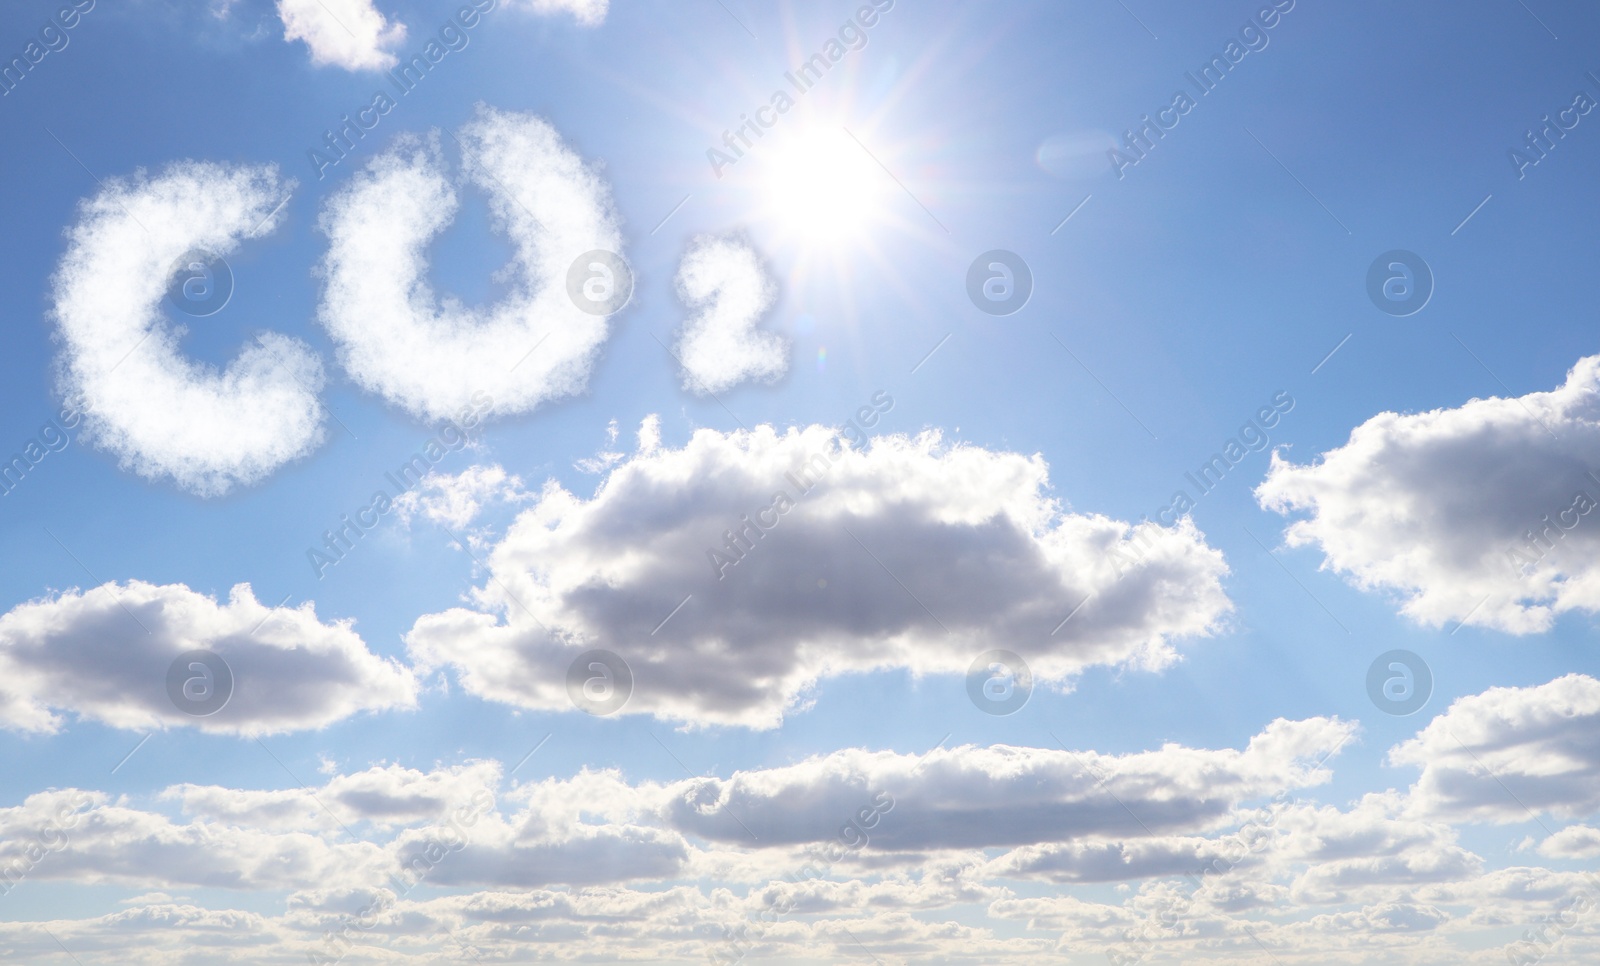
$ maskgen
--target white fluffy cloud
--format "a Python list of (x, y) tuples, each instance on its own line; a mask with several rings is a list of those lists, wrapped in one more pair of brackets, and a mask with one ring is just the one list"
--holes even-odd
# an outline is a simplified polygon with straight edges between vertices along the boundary
[[(321, 623), (311, 606), (268, 608), (257, 601), (247, 583), (234, 586), (226, 605), (181, 584), (157, 585), (131, 580), (24, 603), (0, 617), (0, 727), (40, 732), (58, 731), (63, 711), (121, 728), (141, 730), (186, 725), (212, 732), (253, 735), (322, 727), (360, 712), (413, 707), (418, 686), (409, 668), (371, 653), (347, 622)], [(169, 696), (166, 683), (169, 665), (189, 650), (210, 650), (230, 666), (234, 682), (231, 700), (217, 713), (200, 718), (181, 711)]]
[(1537, 847), (1539, 854), (1554, 858), (1587, 859), (1600, 858), (1600, 830), (1586, 825), (1573, 825), (1562, 829), (1539, 843)]
[(986, 869), (989, 874), (1014, 879), (1037, 878), (1059, 883), (1122, 882), (1147, 878), (1194, 874), (1216, 859), (1227, 857), (1223, 846), (1213, 839), (1191, 836), (1173, 836), (1130, 841), (1084, 841), (1023, 846), (999, 858)]
[(480, 105), (475, 119), (458, 131), (463, 180), (488, 195), (493, 228), (511, 241), (510, 292), (496, 305), (474, 309), (451, 297), (439, 298), (427, 280), (427, 244), (452, 221), (459, 206), (457, 191), (445, 174), (438, 132), (425, 139), (407, 134), (355, 176), (330, 200), (319, 224), (330, 245), (323, 267), (326, 285), (318, 316), (339, 346), (339, 358), (356, 383), (421, 417), (440, 420), (472, 406), (474, 394), (487, 393), (499, 414), (527, 413), (544, 401), (581, 392), (608, 327), (606, 317), (581, 310), (568, 293), (568, 270), (580, 256), (597, 249), (620, 253), (622, 244), (607, 186), (544, 120)]
[(500, 784), (501, 768), (497, 762), (477, 762), (425, 772), (394, 765), (375, 767), (351, 774), (335, 775), (320, 789), (246, 790), (210, 785), (183, 784), (166, 789), (161, 798), (180, 802), (184, 813), (209, 822), (280, 831), (339, 831), (335, 821), (350, 824), (364, 821), (383, 828), (431, 822), (479, 799), (486, 791), (491, 797)]
[[(249, 964), (291, 963), (289, 955), (272, 960), (262, 958), (262, 951), (293, 940), (293, 935), (264, 915), (244, 910), (228, 909), (212, 910), (185, 903), (157, 903), (83, 919), (56, 919), (47, 924), (35, 922), (7, 922), (0, 925), (0, 955), (10, 962), (33, 963), (61, 957), (64, 944), (79, 963), (112, 966), (164, 966), (180, 955), (194, 956), (198, 950), (204, 950), (209, 962)], [(305, 962), (303, 954), (292, 961)]]
[[(120, 883), (138, 886), (192, 886), (247, 889), (301, 888), (316, 882), (377, 880), (393, 863), (379, 847), (360, 843), (332, 844), (315, 835), (298, 832), (277, 832), (233, 826), (175, 822), (160, 814), (133, 808), (102, 793), (70, 789), (33, 794), (18, 806), (0, 810), (0, 826), (8, 832), (0, 848), (0, 870), (22, 871), (18, 878), (67, 880), (83, 883)], [(37, 842), (46, 848), (42, 855), (33, 859), (28, 850)]]
[(458, 529), (468, 526), (489, 502), (523, 502), (531, 497), (523, 488), (522, 480), (497, 464), (472, 466), (458, 474), (430, 473), (423, 477), (418, 487), (401, 494), (393, 503), (401, 523), (408, 524), (419, 514), (430, 521)]
[(1530, 820), (1529, 810), (1577, 819), (1600, 811), (1600, 783), (1593, 778), (1600, 767), (1600, 681), (1586, 675), (1570, 674), (1535, 687), (1497, 687), (1455, 701), (1413, 738), (1389, 750), (1391, 764), (1418, 766), (1423, 772), (1411, 792), (1414, 808), (1424, 814), (1483, 821), (1518, 822)]
[[(688, 872), (691, 854), (701, 856), (700, 876), (717, 866), (720, 856), (771, 854), (772, 863), (745, 866), (742, 880), (769, 890), (789, 887), (768, 880), (802, 861), (811, 846), (840, 842), (840, 825), (861, 822), (871, 837), (846, 843), (876, 855), (948, 850), (1063, 842), (1106, 832), (1154, 839), (1229, 825), (1241, 801), (1325, 782), (1331, 774), (1320, 764), (1346, 743), (1355, 726), (1333, 719), (1273, 722), (1242, 750), (1177, 747), (1117, 756), (1016, 746), (964, 746), (917, 755), (847, 750), (785, 766), (737, 771), (730, 778), (630, 783), (618, 770), (592, 771), (526, 783), (500, 795), (502, 768), (497, 761), (476, 761), (424, 771), (389, 764), (333, 776), (317, 788), (249, 789), (189, 784), (170, 786), (153, 801), (178, 804), (188, 821), (139, 808), (127, 798), (73, 789), (40, 793), (0, 813), (0, 869), (40, 842), (48, 854), (26, 864), (26, 876), (131, 884), (147, 889), (189, 885), (300, 890), (306, 907), (337, 905), (359, 892), (394, 886), (390, 874), (410, 867), (434, 886), (528, 887), (678, 879)], [(907, 908), (1001, 894), (975, 883), (979, 860), (933, 860), (875, 884), (790, 882), (813, 903), (825, 905), (844, 894), (872, 892), (880, 905)], [(862, 819), (862, 807), (874, 805), (875, 819)]]
[[(565, 835), (524, 841), (513, 833), (474, 841), (428, 877), (434, 885), (478, 885), (496, 888), (529, 888), (556, 884), (587, 885), (616, 882), (672, 880), (681, 876), (690, 853), (682, 837), (661, 829), (623, 825), (594, 826), (574, 825)], [(426, 854), (432, 840), (426, 832), (405, 833), (397, 845), (397, 855), (402, 865)]]
[(1290, 464), (1275, 453), (1269, 476), (1256, 492), (1263, 506), (1284, 513), (1309, 513), (1286, 530), (1289, 545), (1317, 544), (1325, 555), (1325, 565), (1346, 574), (1364, 588), (1393, 590), (1404, 597), (1403, 613), (1431, 626), (1458, 620), (1519, 634), (1543, 631), (1564, 611), (1600, 612), (1600, 514), (1591, 513), (1599, 503), (1600, 447), (1600, 358), (1581, 359), (1558, 389), (1512, 398), (1475, 399), (1458, 408), (1413, 414), (1381, 413), (1354, 430), (1348, 442), (1309, 464)]
[[(945, 444), (938, 435), (879, 437), (854, 450), (829, 428), (696, 433), (682, 450), (662, 448), (652, 420), (641, 430), (641, 450), (614, 468), (588, 501), (550, 483), (490, 554), (488, 583), (473, 592), (475, 606), (421, 617), (405, 638), (419, 669), (454, 666), (469, 693), (526, 707), (570, 709), (564, 678), (570, 662), (587, 647), (611, 648), (631, 664), (636, 689), (625, 710), (681, 720), (772, 727), (823, 677), (886, 668), (907, 668), (916, 673), (962, 673), (982, 651), (1000, 646), (1021, 653), (1038, 679), (1060, 683), (1096, 663), (1160, 668), (1176, 659), (1174, 639), (1210, 633), (1231, 606), (1220, 586), (1227, 566), (1188, 520), (1171, 529), (1064, 511), (1050, 495), (1043, 458)], [(728, 542), (731, 529), (744, 530), (747, 550)], [(1128, 551), (1136, 538), (1143, 543), (1137, 563)]]
[(608, 11), (609, 0), (512, 0), (512, 7), (522, 7), (540, 15), (571, 14), (579, 25), (587, 27), (599, 26), (604, 21)]
[(1237, 803), (1327, 781), (1331, 773), (1316, 764), (1339, 749), (1355, 731), (1352, 723), (1319, 718), (1296, 722), (1275, 720), (1242, 751), (1194, 749), (1170, 744), (1156, 751), (1118, 756), (1006, 745), (941, 749), (920, 756), (850, 749), (785, 767), (679, 782), (669, 790), (664, 812), (674, 827), (703, 838), (748, 846), (754, 838), (765, 845), (837, 841), (841, 827), (886, 794), (888, 803), (867, 833), (874, 849), (895, 851), (1027, 845), (1102, 836), (1145, 837), (1167, 832), (1198, 832), (1227, 824)]
[(278, 0), (277, 9), (284, 28), (286, 41), (304, 41), (310, 50), (313, 63), (340, 67), (350, 71), (386, 69), (396, 64), (395, 48), (405, 40), (406, 28), (402, 23), (390, 24), (376, 8), (373, 0)]
[[(274, 964), (347, 954), (350, 961), (430, 962), (451, 958), (693, 962), (712, 957), (843, 961), (864, 945), (879, 959), (992, 966), (1158, 952), (1184, 962), (1238, 963), (1267, 948), (1278, 962), (1308, 966), (1328, 962), (1501, 963), (1505, 936), (1567, 908), (1578, 893), (1596, 894), (1592, 875), (1520, 867), (1492, 869), (1457, 844), (1451, 825), (1404, 813), (1406, 794), (1369, 794), (1347, 809), (1287, 799), (1330, 778), (1325, 763), (1353, 737), (1353, 724), (1322, 718), (1271, 723), (1239, 750), (1168, 746), (1120, 755), (1013, 746), (943, 748), (921, 755), (848, 749), (790, 764), (735, 771), (727, 778), (632, 782), (615, 769), (526, 782), (501, 793), (503, 768), (490, 760), (423, 770), (386, 765), (331, 777), (318, 788), (269, 791), (180, 784), (153, 798), (182, 804), (184, 822), (101, 792), (51, 791), (0, 811), (0, 891), (19, 881), (92, 883), (131, 895), (109, 916), (49, 921), (49, 931), (88, 964), (161, 963), (163, 951), (204, 949), (207, 963)], [(871, 839), (845, 861), (821, 851), (882, 787), (895, 799), (866, 829)], [(153, 890), (287, 892), (280, 915), (255, 896), (249, 911), (204, 908)], [(0, 923), (0, 956), (27, 962), (59, 948), (38, 923)], [(1129, 888), (1088, 898), (1008, 880), (1123, 883)], [(356, 829), (357, 843), (306, 810), (318, 801)], [(1593, 946), (1573, 929), (1562, 950), (1582, 962)], [(735, 814), (762, 837), (754, 839), (727, 816)]]
[(719, 393), (746, 381), (773, 381), (788, 369), (788, 342), (779, 335), (755, 329), (776, 298), (776, 288), (752, 246), (740, 239), (703, 236), (694, 239), (680, 266), (676, 281), (680, 298), (696, 314), (686, 322), (676, 351), (684, 371), (684, 388), (699, 394)]
[[(381, 70), (393, 67), (398, 61), (397, 52), (407, 38), (405, 24), (390, 21), (378, 10), (374, 0), (277, 0), (277, 13), (282, 23), (286, 40), (304, 42), (310, 51), (312, 62), (320, 66), (336, 66), (348, 71)], [(508, 6), (543, 16), (570, 15), (579, 26), (596, 27), (603, 23), (608, 11), (609, 0), (510, 0)], [(210, 12), (215, 17), (226, 18), (235, 0), (212, 4)]]
[(504, 814), (497, 799), (503, 767), (496, 761), (479, 761), (425, 771), (389, 765), (334, 776), (319, 788), (249, 789), (186, 784), (169, 787), (154, 797), (157, 803), (178, 803), (188, 820), (179, 820), (102, 792), (71, 789), (38, 793), (0, 813), (0, 883), (28, 878), (120, 883), (146, 888), (181, 886), (322, 891), (343, 895), (399, 888), (424, 879), (430, 885), (522, 887), (671, 879), (682, 869), (691, 848), (681, 834), (661, 824), (653, 806), (663, 796), (660, 785), (628, 786), (617, 774), (584, 772), (569, 779), (549, 779), (517, 788), (504, 799), (522, 806)]
[[(507, 888), (667, 880), (679, 877), (692, 851), (683, 836), (659, 823), (649, 805), (661, 794), (655, 785), (630, 786), (618, 772), (582, 772), (568, 779), (547, 779), (520, 787), (506, 796), (509, 802), (521, 801), (522, 809), (504, 817), (496, 811), (474, 827), (465, 845), (429, 873), (429, 883)], [(393, 844), (398, 862), (405, 867), (424, 857), (435, 835), (421, 829), (401, 834)]]
[(1406, 815), (1404, 796), (1393, 793), (1366, 795), (1349, 809), (1303, 805), (1287, 809), (1274, 822), (1275, 838), (1268, 853), (1275, 867), (1296, 869), (1289, 893), (1298, 902), (1313, 905), (1359, 901), (1378, 902), (1392, 897), (1395, 888), (1420, 884), (1456, 881), (1481, 874), (1484, 861), (1458, 843), (1456, 830), (1450, 825)]
[(160, 305), (181, 256), (196, 249), (224, 257), (242, 241), (270, 234), (295, 183), (280, 178), (275, 167), (179, 162), (156, 175), (107, 180), (99, 194), (83, 203), (54, 282), (54, 316), (62, 345), (61, 383), (69, 404), (86, 411), (86, 439), (116, 455), (123, 467), (153, 479), (170, 478), (183, 488), (205, 496), (221, 495), (237, 485), (257, 482), (287, 462), (310, 452), (323, 439), (322, 412), (316, 397), (323, 380), (321, 361), (304, 342), (273, 332), (260, 333), (222, 372), (184, 357), (178, 347), (183, 331), (164, 315)]

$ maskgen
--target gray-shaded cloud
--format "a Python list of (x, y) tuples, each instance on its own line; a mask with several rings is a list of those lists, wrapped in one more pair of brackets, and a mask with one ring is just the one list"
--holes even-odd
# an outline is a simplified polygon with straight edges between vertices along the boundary
[(1317, 718), (1304, 721), (1276, 720), (1242, 750), (1185, 748), (1177, 745), (1121, 756), (1005, 745), (940, 749), (921, 756), (851, 749), (809, 759), (795, 765), (734, 774), (729, 778), (694, 778), (672, 785), (663, 809), (668, 823), (686, 833), (726, 843), (749, 843), (752, 834), (765, 845), (839, 842), (842, 826), (886, 792), (892, 805), (867, 832), (873, 849), (895, 851), (1029, 845), (1094, 837), (1144, 838), (1166, 834), (1193, 834), (1228, 825), (1239, 803), (1326, 781), (1331, 773), (1316, 764), (1346, 742), (1356, 726), (1337, 719)]
[(1412, 808), (1423, 814), (1478, 821), (1517, 822), (1530, 820), (1530, 811), (1580, 819), (1600, 811), (1600, 783), (1594, 779), (1600, 768), (1600, 680), (1576, 672), (1534, 687), (1497, 687), (1458, 699), (1411, 739), (1390, 749), (1389, 763), (1419, 767), (1423, 773), (1411, 790)]
[(1324, 552), (1325, 566), (1348, 575), (1359, 587), (1394, 591), (1403, 598), (1402, 613), (1431, 626), (1457, 620), (1518, 634), (1546, 631), (1561, 612), (1600, 610), (1600, 514), (1591, 514), (1600, 501), (1600, 355), (1578, 361), (1560, 388), (1511, 398), (1473, 399), (1460, 407), (1413, 414), (1381, 413), (1355, 429), (1348, 442), (1308, 464), (1292, 464), (1275, 453), (1269, 475), (1255, 493), (1264, 507), (1281, 512), (1310, 514), (1287, 527), (1290, 546), (1314, 544)]
[[(877, 437), (867, 448), (851, 449), (829, 428), (695, 433), (682, 450), (661, 448), (655, 421), (646, 421), (637, 454), (614, 467), (590, 500), (549, 484), (489, 554), (490, 580), (471, 594), (475, 606), (421, 617), (405, 638), (420, 670), (454, 666), (469, 693), (526, 707), (570, 708), (564, 674), (576, 655), (592, 646), (614, 650), (630, 662), (637, 686), (624, 711), (691, 721), (773, 727), (822, 679), (847, 673), (903, 667), (917, 673), (963, 673), (978, 653), (999, 646), (1019, 652), (1041, 681), (1063, 683), (1087, 666), (1102, 664), (1160, 668), (1178, 659), (1173, 640), (1211, 633), (1231, 607), (1220, 584), (1228, 568), (1189, 521), (1171, 529), (1067, 511), (1050, 495), (1044, 459), (945, 443), (938, 434)], [(729, 534), (743, 530), (744, 550)]]
[[(225, 605), (182, 584), (158, 585), (136, 581), (106, 584), (86, 592), (74, 590), (16, 606), (0, 618), (0, 727), (39, 732), (59, 731), (64, 712), (120, 728), (142, 730), (186, 725), (215, 733), (258, 735), (322, 727), (361, 712), (414, 707), (418, 685), (408, 667), (373, 654), (347, 622), (322, 623), (310, 605), (271, 608), (258, 603), (248, 584), (235, 585)], [(234, 682), (231, 698), (217, 713), (200, 718), (180, 711), (166, 689), (171, 662), (190, 650), (212, 650), (230, 666)]]

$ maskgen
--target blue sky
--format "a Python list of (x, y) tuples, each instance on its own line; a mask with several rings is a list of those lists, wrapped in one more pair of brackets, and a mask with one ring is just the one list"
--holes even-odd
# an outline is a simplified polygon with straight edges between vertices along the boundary
[[(1562, 113), (1582, 93), (1600, 102), (1599, 18), (1574, 4), (496, 3), (408, 94), (386, 76), (458, 15), (452, 5), (407, 0), (143, 0), (90, 6), (69, 29), (56, 4), (14, 3), (0, 14), (0, 56), (64, 43), (2, 96), (0, 287), (8, 306), (0, 455), (16, 454), (78, 392), (129, 392), (118, 413), (92, 414), (0, 497), (0, 948), (10, 962), (491, 960), (728, 961), (722, 926), (760, 917), (765, 889), (804, 867), (839, 815), (897, 781), (884, 833), (827, 872), (833, 885), (771, 886), (813, 902), (767, 926), (746, 957), (759, 962), (1500, 962), (1514, 941), (1550, 962), (1582, 962), (1597, 948), (1593, 864), (1600, 664), (1591, 648), (1599, 529), (1584, 510), (1518, 579), (1504, 563), (1543, 518), (1600, 489), (1590, 259), (1597, 115)], [(221, 312), (189, 317), (165, 302), (131, 314), (198, 365), (222, 371), (265, 331), (296, 340), (325, 376), (307, 427), (275, 403), (249, 428), (105, 372), (107, 321), (152, 288), (143, 245), (100, 225), (156, 209), (151, 183), (188, 170), (188, 193), (147, 230), (152, 251), (208, 224), (219, 173), (273, 165), (287, 203), (225, 255), (235, 287)], [(320, 576), (307, 554), (441, 431), (441, 400), (480, 384), (439, 346), (418, 348), (408, 323), (468, 339), (497, 304), (531, 334), (589, 331), (560, 386), (535, 348), (469, 442)], [(851, 449), (718, 581), (704, 552), (876, 397), (870, 444)], [(613, 316), (577, 315), (517, 245), (551, 245), (550, 266), (612, 238), (633, 280), (632, 300)], [(1190, 932), (1151, 927), (1151, 912), (1282, 792), (1294, 800), (1271, 825), (1273, 844), (1180, 905)], [(381, 890), (394, 865), (481, 784), (496, 803), (455, 852), (404, 895)], [(620, 713), (592, 716), (573, 706), (561, 685), (567, 661), (588, 647), (629, 660), (636, 690)], [(373, 295), (391, 219), (442, 217), (440, 234), (412, 239), (430, 295), (408, 292), (408, 322)], [(178, 654), (215, 651), (236, 675), (234, 702), (205, 719), (168, 702), (162, 681)], [(1021, 654), (1036, 677), (1020, 711), (996, 715), (969, 701), (963, 671), (990, 649)], [(1423, 710), (1397, 717), (1376, 706), (1365, 682), (1373, 659), (1392, 649), (1424, 660), (1434, 680)], [(1269, 445), (1247, 452), (1197, 501), (1184, 525), (1158, 513), (1262, 409), (1280, 405)], [(972, 261), (991, 249), (1019, 255), (1033, 275), (1026, 305), (991, 316), (968, 295)], [(1390, 315), (1368, 295), (1368, 269), (1382, 252), (1414, 252), (1434, 289), (1424, 309)], [(530, 143), (585, 177), (541, 189), (538, 158), (511, 161), (469, 186), (466, 144)], [(709, 152), (779, 89), (796, 95), (768, 132), (718, 174)], [(336, 165), (317, 165), (324, 134), (385, 91), (394, 107)], [(1184, 90), (1195, 103), (1135, 165), (1107, 156)], [(238, 583), (292, 628), (265, 644), (223, 606)], [(454, 213), (382, 180), (403, 159), (459, 194)], [(26, 859), (56, 801), (86, 795), (64, 846)], [(797, 93), (784, 75), (871, 19), (827, 74)], [(384, 921), (335, 954), (320, 937), (375, 902)], [(1512, 159), (1528, 135), (1558, 117), (1575, 122), (1535, 166)], [(1123, 575), (1113, 561), (1142, 519), (1163, 549)], [(725, 285), (723, 309), (685, 305), (686, 264)], [(1234, 42), (1246, 51), (1208, 94), (1188, 78)], [(226, 493), (157, 466), (222, 466)], [(229, 447), (246, 433), (274, 452), (263, 472)], [(503, 220), (556, 216), (590, 226), (504, 231)], [(577, 909), (567, 921), (526, 912), (560, 892)], [(393, 363), (351, 361), (350, 337)], [(769, 833), (722, 836), (743, 814)], [(616, 926), (594, 926), (595, 908), (621, 908)]]

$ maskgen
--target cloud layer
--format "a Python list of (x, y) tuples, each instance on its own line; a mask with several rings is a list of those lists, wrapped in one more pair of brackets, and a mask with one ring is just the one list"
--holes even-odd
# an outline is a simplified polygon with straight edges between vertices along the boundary
[[(58, 940), (87, 963), (157, 963), (171, 949), (205, 949), (208, 962), (270, 964), (338, 959), (430, 962), (445, 958), (703, 962), (707, 957), (841, 961), (865, 944), (880, 960), (969, 964), (1143, 960), (1154, 954), (1187, 962), (1246, 963), (1264, 947), (1282, 964), (1502, 962), (1508, 927), (1550, 921), (1600, 882), (1582, 873), (1489, 864), (1459, 843), (1455, 826), (1413, 812), (1426, 787), (1369, 794), (1344, 807), (1298, 798), (1328, 784), (1338, 754), (1353, 743), (1354, 723), (1316, 718), (1272, 721), (1240, 749), (1167, 746), (1113, 755), (1088, 749), (964, 745), (915, 754), (852, 748), (782, 764), (672, 781), (633, 780), (613, 769), (513, 782), (498, 761), (474, 760), (422, 769), (386, 764), (329, 776), (318, 788), (249, 789), (184, 783), (143, 797), (72, 788), (36, 793), (0, 812), (0, 893), (42, 882), (94, 883), (119, 898), (116, 912), (48, 923), (0, 922), (0, 956), (43, 959)], [(1503, 742), (1537, 740), (1549, 723), (1529, 718), (1493, 736)], [(227, 895), (271, 890), (285, 898), (234, 910)], [(1595, 943), (1574, 927), (1562, 951), (1582, 962)], [(1473, 699), (1499, 710), (1477, 719), (1510, 720), (1505, 696), (1493, 690)], [(1469, 731), (1462, 701), (1417, 736), (1447, 725)], [(1589, 846), (1581, 828), (1547, 851), (1576, 856)], [(1076, 891), (1092, 883), (1119, 883), (1118, 890)], [(1481, 754), (1486, 736), (1464, 736)], [(200, 903), (182, 892), (208, 890)]]
[(838, 839), (841, 825), (858, 821), (860, 810), (885, 796), (893, 807), (867, 828), (871, 843), (878, 850), (911, 851), (1027, 845), (1109, 836), (1140, 838), (1173, 831), (1200, 832), (1228, 824), (1235, 804), (1326, 781), (1331, 773), (1315, 766), (1338, 750), (1355, 731), (1350, 723), (1328, 718), (1294, 722), (1279, 719), (1250, 741), (1245, 751), (1189, 749), (1172, 744), (1148, 753), (1114, 756), (1085, 752), (999, 745), (985, 748), (963, 746), (916, 755), (846, 750), (784, 767), (676, 783), (663, 811), (674, 827), (703, 838), (737, 844), (827, 843)]

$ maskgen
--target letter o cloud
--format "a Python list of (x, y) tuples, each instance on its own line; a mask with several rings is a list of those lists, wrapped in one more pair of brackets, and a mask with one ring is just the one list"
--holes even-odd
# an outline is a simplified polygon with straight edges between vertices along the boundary
[(242, 241), (269, 234), (295, 182), (280, 179), (276, 167), (187, 162), (174, 163), (155, 178), (140, 174), (107, 182), (98, 195), (83, 202), (54, 282), (53, 317), (61, 340), (60, 385), (69, 405), (87, 412), (85, 439), (117, 456), (123, 467), (151, 479), (170, 479), (184, 489), (203, 496), (218, 496), (238, 485), (256, 483), (287, 462), (311, 452), (325, 435), (317, 395), (323, 382), (322, 364), (306, 343), (275, 332), (262, 333), (223, 370), (183, 357), (178, 345), (183, 329), (170, 323), (159, 308), (175, 263), (192, 249), (223, 257)]
[(459, 204), (455, 189), (443, 172), (439, 138), (402, 135), (391, 150), (375, 159), (330, 201), (319, 226), (331, 242), (323, 267), (326, 286), (319, 319), (339, 346), (339, 359), (356, 383), (428, 421), (449, 417), (471, 406), (474, 392), (490, 393), (497, 413), (529, 412), (542, 402), (582, 391), (608, 328), (607, 318), (582, 311), (567, 294), (566, 275), (575, 258), (598, 249), (621, 253), (621, 237), (606, 185), (542, 118), (480, 106), (476, 117), (458, 132), (464, 181), (487, 194), (493, 228), (511, 241), (510, 291), (494, 306), (470, 307), (451, 297), (438, 298), (427, 280), (426, 245), (452, 221)]

